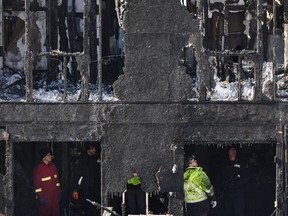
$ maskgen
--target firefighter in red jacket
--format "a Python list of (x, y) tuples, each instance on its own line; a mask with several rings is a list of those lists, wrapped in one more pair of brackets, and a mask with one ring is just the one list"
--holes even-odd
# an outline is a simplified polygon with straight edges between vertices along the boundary
[(33, 170), (33, 175), (34, 187), (36, 194), (36, 203), (38, 210), (38, 216), (60, 216), (59, 197), (61, 191), (58, 174), (55, 164), (51, 162), (53, 157), (52, 152), (48, 149), (40, 149), (40, 156), (42, 160)]

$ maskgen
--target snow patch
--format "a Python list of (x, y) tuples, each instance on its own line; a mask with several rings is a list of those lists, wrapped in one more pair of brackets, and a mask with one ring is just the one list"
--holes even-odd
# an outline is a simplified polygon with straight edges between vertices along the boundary
[(206, 96), (212, 101), (237, 101), (238, 99), (238, 82), (232, 82), (230, 83), (226, 81), (220, 81), (220, 80), (219, 76), (218, 78), (215, 72), (214, 74), (214, 80), (216, 84), (216, 85), (212, 91), (207, 93), (209, 94)]
[[(215, 63), (212, 58), (211, 61), (211, 65), (214, 69), (214, 74), (213, 79), (214, 77), (215, 86), (212, 90), (207, 92), (207, 98), (211, 100), (212, 101), (238, 101), (239, 99), (239, 86), (241, 89), (241, 100), (250, 101), (254, 100), (255, 94), (255, 87), (254, 82), (253, 71), (255, 68), (255, 63), (252, 61), (248, 59), (243, 59), (242, 62), (242, 70), (244, 78), (240, 81), (240, 87), (239, 85), (239, 81), (229, 82), (229, 77), (226, 78), (226, 80), (222, 81), (220, 79), (217, 75), (217, 69)], [(238, 64), (234, 64), (233, 67), (233, 72), (237, 78), (237, 76)]]
[(263, 96), (264, 96), (271, 100), (273, 99), (273, 85), (274, 87), (273, 80), (273, 63), (271, 62), (263, 62), (262, 71), (262, 90)]
[[(0, 86), (1, 90), (0, 95), (0, 101), (25, 101), (25, 82), (24, 75), (20, 72), (16, 73), (12, 70), (11, 73), (5, 73), (4, 76), (0, 77)], [(55, 103), (64, 102), (64, 82), (59, 76), (57, 80), (48, 85), (43, 81), (34, 81), (34, 86), (33, 93), (33, 100), (36, 102), (48, 102)], [(67, 88), (67, 102), (75, 102), (80, 101), (81, 87), (79, 83), (75, 86), (68, 81)], [(99, 102), (98, 86), (90, 83), (89, 88), (89, 97), (88, 101), (93, 102)], [(119, 99), (113, 96), (111, 92), (109, 92), (110, 86), (104, 86), (103, 90), (102, 101), (118, 101)]]

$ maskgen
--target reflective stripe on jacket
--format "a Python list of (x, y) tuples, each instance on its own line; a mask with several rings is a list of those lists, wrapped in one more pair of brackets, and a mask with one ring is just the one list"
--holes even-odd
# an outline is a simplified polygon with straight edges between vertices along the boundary
[(207, 199), (207, 195), (209, 196), (213, 196), (214, 194), (214, 190), (212, 185), (208, 177), (201, 167), (187, 167), (184, 173), (184, 193), (185, 197), (184, 199), (186, 203), (196, 203)]

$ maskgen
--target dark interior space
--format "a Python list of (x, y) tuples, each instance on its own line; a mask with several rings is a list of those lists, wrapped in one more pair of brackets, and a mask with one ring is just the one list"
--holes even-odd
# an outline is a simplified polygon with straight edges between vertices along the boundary
[(275, 144), (257, 144), (246, 144), (224, 145), (185, 145), (184, 149), (185, 151), (185, 159), (194, 154), (197, 159), (198, 164), (206, 173), (210, 179), (215, 191), (217, 203), (217, 206), (209, 211), (208, 216), (221, 216), (226, 215), (223, 197), (222, 181), (223, 173), (220, 172), (228, 161), (228, 150), (232, 145), (237, 151), (237, 158), (246, 166), (248, 173), (248, 177), (244, 187), (244, 197), (245, 215), (250, 216), (269, 216), (274, 212), (275, 188), (276, 171), (274, 161), (275, 151)]
[(5, 159), (6, 149), (6, 143), (5, 141), (1, 141), (0, 144), (0, 174), (5, 175), (6, 173)]
[[(62, 189), (60, 206), (62, 215), (79, 215), (80, 211), (78, 207), (74, 202), (72, 196), (72, 179), (73, 171), (77, 159), (84, 150), (85, 142), (53, 142), (55, 143), (47, 142), (30, 142), (25, 143), (21, 142), (22, 143), (14, 143), (14, 193), (15, 199), (14, 203), (15, 207), (15, 216), (29, 215), (32, 216), (37, 215), (37, 212), (35, 204), (35, 195), (33, 185), (33, 169), (41, 160), (39, 153), (40, 149), (45, 148), (51, 148), (54, 157), (52, 161), (56, 166), (59, 174), (60, 184)], [(96, 144), (96, 154), (97, 158), (100, 158), (101, 148), (98, 142)]]
[[(162, 215), (168, 213), (168, 204), (169, 200), (168, 193), (164, 192), (166, 193), (149, 193), (148, 196), (148, 205), (149, 213), (152, 214), (158, 214)], [(113, 207), (113, 211), (114, 211), (121, 215), (127, 215), (129, 214), (129, 210), (127, 207), (127, 197), (125, 194), (125, 205), (122, 204), (123, 200), (123, 194), (116, 194), (110, 193), (108, 196), (108, 206)]]

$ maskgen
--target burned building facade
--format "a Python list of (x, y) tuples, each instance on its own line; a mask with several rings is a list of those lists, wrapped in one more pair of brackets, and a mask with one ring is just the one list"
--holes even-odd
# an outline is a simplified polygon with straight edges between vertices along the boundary
[[(97, 143), (101, 169), (101, 183), (102, 205), (113, 206), (115, 210), (121, 211), (121, 203), (129, 176), (135, 171), (141, 176), (142, 188), (147, 194), (147, 210), (157, 214), (184, 215), (183, 182), (184, 158), (194, 153), (198, 155), (199, 160), (217, 188), (217, 171), (227, 155), (226, 148), (231, 145), (236, 146), (244, 160), (258, 170), (249, 183), (255, 197), (247, 195), (247, 215), (287, 215), (288, 170), (287, 140), (288, 110), (287, 101), (288, 35), (288, 2), (283, 0), (209, 0), (205, 1), (181, 0), (118, 0), (113, 1), (67, 0), (50, 1), (40, 0), (0, 0), (1, 25), (0, 50), (0, 83), (1, 87), (0, 138), (0, 215), (36, 215), (33, 204), (32, 169), (40, 159), (37, 153), (44, 146), (52, 148), (59, 171), (63, 194), (62, 207), (64, 216), (69, 214), (71, 197), (71, 176), (75, 159), (86, 142)], [(166, 200), (164, 210), (156, 204), (159, 193), (164, 194)], [(224, 215), (219, 194), (219, 205), (209, 215)]]

